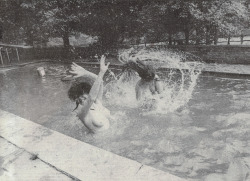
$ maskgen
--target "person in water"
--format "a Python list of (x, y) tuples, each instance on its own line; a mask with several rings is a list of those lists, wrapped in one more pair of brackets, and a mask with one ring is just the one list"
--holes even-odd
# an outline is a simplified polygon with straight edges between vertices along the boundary
[(93, 133), (96, 133), (108, 129), (110, 124), (109, 121), (110, 114), (109, 110), (102, 105), (103, 87), (103, 77), (105, 73), (108, 69), (109, 63), (105, 64), (105, 56), (103, 55), (100, 61), (100, 71), (98, 75), (95, 74), (88, 71), (82, 67), (74, 63), (72, 64), (70, 73), (72, 73), (76, 79), (68, 91), (68, 95), (71, 100), (76, 102), (76, 108), (73, 110), (77, 110), (77, 116), (88, 129)]
[(137, 72), (140, 78), (141, 78), (137, 83), (135, 89), (136, 95), (136, 99), (139, 100), (144, 96), (148, 89), (153, 94), (159, 94), (163, 91), (163, 87), (162, 82), (159, 77), (156, 73), (155, 68), (154, 70), (153, 66), (145, 64), (144, 62), (138, 59), (131, 59), (125, 64), (125, 68), (129, 68)]

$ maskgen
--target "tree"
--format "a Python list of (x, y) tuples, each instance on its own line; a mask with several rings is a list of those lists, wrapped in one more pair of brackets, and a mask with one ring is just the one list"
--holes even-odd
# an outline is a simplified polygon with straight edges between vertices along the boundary
[(185, 44), (189, 44), (191, 36), (196, 32), (196, 44), (200, 44), (204, 40), (207, 44), (211, 44), (211, 42), (217, 43), (218, 36), (220, 33), (233, 34), (238, 34), (242, 29), (246, 23), (248, 14), (244, 1), (228, 0), (213, 0), (209, 1), (205, 0), (170, 0), (166, 1), (155, 1), (143, 7), (141, 14), (142, 21), (144, 22), (144, 26), (145, 34), (156, 40), (159, 35), (168, 35), (169, 43), (171, 46), (173, 35), (179, 32), (183, 32), (185, 36)]
[(107, 49), (121, 44), (125, 39), (134, 38), (138, 39), (144, 36), (147, 41), (157, 42), (168, 39), (168, 43), (171, 45), (175, 36), (182, 32), (185, 36), (185, 43), (189, 44), (195, 31), (197, 44), (205, 40), (206, 44), (216, 43), (220, 33), (225, 33), (229, 35), (238, 34), (245, 25), (247, 20), (247, 9), (243, 1), (229, 0), (164, 0), (160, 1), (140, 0), (65, 0), (2, 0), (0, 3), (0, 25), (4, 41), (11, 42), (18, 39), (24, 37), (25, 42), (30, 45), (37, 41), (44, 42), (50, 37), (61, 37), (64, 43), (64, 47), (69, 47), (69, 37), (74, 34), (79, 32), (95, 36), (98, 36), (98, 42), (102, 48)]
[(37, 8), (42, 20), (42, 24), (40, 24), (40, 29), (47, 33), (49, 37), (60, 37), (63, 39), (64, 47), (69, 47), (70, 45), (69, 40), (69, 36), (75, 33), (80, 31), (79, 29), (80, 19), (81, 19), (87, 15), (86, 10), (87, 6), (87, 2), (83, 0), (69, 0), (71, 1), (65, 0), (40, 0), (36, 5)]
[(141, 18), (144, 23), (144, 28), (146, 35), (147, 35), (154, 39), (153, 41), (161, 41), (166, 39), (166, 34), (168, 37), (168, 41), (169, 45), (172, 45), (174, 35), (178, 33), (179, 32), (185, 32), (186, 41), (187, 45), (189, 41), (189, 33), (190, 27), (189, 27), (191, 20), (190, 13), (186, 10), (185, 3), (181, 1), (173, 1), (169, 0), (171, 1), (159, 1), (153, 2), (143, 7), (143, 9), (141, 13)]
[(40, 18), (36, 5), (39, 1), (25, 0), (17, 0), (19, 1), (13, 0), (6, 0), (0, 2), (0, 12), (1, 14), (0, 23), (2, 27), (3, 35), (3, 40), (8, 43), (14, 43), (18, 44), (23, 42), (23, 41), (28, 45), (33, 45), (34, 41), (41, 37), (39, 31), (38, 31), (40, 27)]
[(247, 21), (248, 17), (248, 12), (244, 1), (228, 0), (213, 0), (209, 1), (201, 0), (194, 0), (193, 2), (189, 3), (189, 7), (191, 15), (195, 17), (197, 24), (205, 30), (206, 38), (206, 44), (210, 44), (212, 39), (216, 43), (218, 38), (218, 34), (221, 33), (230, 35), (234, 34), (235, 35), (240, 35), (241, 30), (243, 29)]
[(17, 1), (11, 0), (7, 1), (0, 1), (0, 22), (2, 29), (2, 35), (3, 40), (9, 43), (14, 43), (14, 40), (18, 39), (18, 32), (21, 27), (22, 21), (22, 19), (20, 15), (21, 4), (22, 3)]
[(138, 15), (141, 8), (143, 4), (142, 0), (135, 1), (113, 0), (101, 0), (97, 1), (91, 1), (90, 11), (87, 17), (87, 24), (85, 24), (86, 33), (91, 35), (98, 36), (98, 42), (101, 46), (101, 47), (105, 49), (113, 47), (123, 42), (124, 39), (133, 37), (140, 36), (141, 31), (140, 30), (140, 23), (142, 23), (138, 21)]

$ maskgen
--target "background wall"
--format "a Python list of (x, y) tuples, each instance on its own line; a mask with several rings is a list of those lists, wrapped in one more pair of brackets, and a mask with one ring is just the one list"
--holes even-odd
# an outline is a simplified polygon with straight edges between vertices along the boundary
[[(206, 46), (203, 45), (199, 46), (193, 46), (178, 45), (174, 46), (166, 46), (171, 49), (190, 53), (196, 55), (201, 58), (204, 62), (209, 63), (216, 63), (220, 64), (224, 63), (229, 64), (250, 64), (250, 46), (229, 45), (221, 46), (223, 45), (217, 46), (210, 45)], [(96, 61), (95, 54), (101, 55), (105, 51), (101, 50), (97, 47), (79, 47), (68, 49), (61, 47), (51, 47), (49, 48), (18, 48), (19, 55), (20, 59), (20, 62), (24, 62), (38, 60), (47, 59), (67, 61), (79, 60), (84, 61)], [(1, 52), (4, 62), (4, 64), (17, 63), (17, 59), (16, 52), (14, 48), (7, 48), (9, 53), (10, 63), (8, 60), (6, 54), (6, 48), (3, 48)], [(111, 55), (115, 60), (117, 57), (117, 50), (111, 50)]]
[(210, 45), (206, 46), (202, 45), (203, 46), (173, 46), (169, 48), (181, 50), (182, 51), (191, 53), (200, 57), (204, 62), (209, 63), (218, 63), (237, 64), (250, 64), (250, 46), (229, 45), (221, 46), (216, 46)]

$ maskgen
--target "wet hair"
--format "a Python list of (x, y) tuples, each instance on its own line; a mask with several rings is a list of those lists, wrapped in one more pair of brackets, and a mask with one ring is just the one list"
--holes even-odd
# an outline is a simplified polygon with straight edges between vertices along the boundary
[(80, 100), (80, 96), (81, 96), (85, 93), (89, 94), (90, 90), (92, 86), (92, 85), (86, 82), (80, 82), (77, 81), (73, 82), (69, 90), (68, 91), (68, 95), (69, 99), (75, 102), (76, 102), (76, 106), (74, 110), (73, 111), (78, 108), (79, 104), (83, 103), (82, 102), (81, 98)]
[(125, 69), (128, 68), (132, 69), (137, 72), (140, 77), (144, 80), (146, 81), (150, 81), (154, 79), (155, 75), (155, 70), (153, 66), (146, 64), (142, 61), (138, 60), (134, 61), (136, 62), (132, 61), (131, 61), (125, 64)]

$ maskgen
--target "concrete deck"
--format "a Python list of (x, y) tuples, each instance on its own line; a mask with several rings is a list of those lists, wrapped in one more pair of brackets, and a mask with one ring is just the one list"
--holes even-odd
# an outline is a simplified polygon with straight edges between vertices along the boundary
[(7, 181), (18, 180), (18, 181), (22, 180), (26, 181), (31, 180), (73, 180), (96, 181), (100, 180), (115, 181), (165, 181), (185, 181), (183, 179), (167, 173), (139, 163), (93, 146), (44, 127), (40, 125), (0, 109), (0, 167), (0, 180)]
[(48, 164), (37, 158), (36, 156), (29, 153), (23, 149), (19, 148), (11, 143), (0, 137), (0, 167), (1, 165), (0, 172), (0, 180), (3, 181), (8, 181), (17, 180), (21, 181), (32, 180), (54, 180), (69, 181), (73, 179), (71, 178), (65, 174), (58, 171), (54, 168)]

